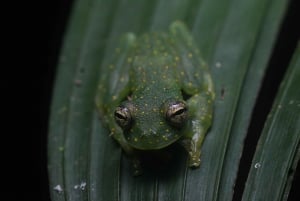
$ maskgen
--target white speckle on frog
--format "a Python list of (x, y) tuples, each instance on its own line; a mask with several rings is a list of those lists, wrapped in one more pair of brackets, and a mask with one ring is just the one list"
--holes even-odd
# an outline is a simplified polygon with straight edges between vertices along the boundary
[(86, 186), (86, 182), (81, 182), (80, 184), (76, 185), (74, 185), (74, 189), (77, 189), (75, 190), (79, 189), (83, 191), (85, 190)]
[(289, 103), (289, 104), (293, 104), (294, 102), (294, 100), (290, 100)]
[(254, 168), (257, 169), (261, 167), (261, 164), (259, 163), (255, 163)]
[(279, 109), (283, 108), (281, 107), (283, 106), (279, 104), (277, 107)]
[(215, 63), (216, 68), (221, 68), (222, 65), (221, 62), (219, 62), (219, 61)]
[(61, 186), (60, 185), (56, 185), (53, 189), (55, 192), (59, 193), (59, 194), (63, 192), (63, 190)]

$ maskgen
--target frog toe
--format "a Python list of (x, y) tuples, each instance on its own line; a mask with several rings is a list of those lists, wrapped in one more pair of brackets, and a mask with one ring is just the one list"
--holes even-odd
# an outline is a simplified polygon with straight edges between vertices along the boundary
[(139, 176), (143, 174), (143, 172), (140, 162), (140, 160), (136, 158), (133, 158), (132, 165), (133, 163), (133, 175), (135, 176)]
[(200, 158), (190, 158), (189, 161), (188, 166), (192, 168), (196, 168), (200, 166)]
[(189, 152), (188, 166), (192, 168), (196, 168), (200, 166), (200, 153), (202, 152)]
[(140, 169), (134, 169), (133, 174), (133, 176), (139, 176), (143, 174), (143, 171)]

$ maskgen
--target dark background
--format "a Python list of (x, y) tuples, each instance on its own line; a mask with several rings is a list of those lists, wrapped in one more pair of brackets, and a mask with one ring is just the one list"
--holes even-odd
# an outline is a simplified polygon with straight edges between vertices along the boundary
[[(22, 195), (22, 200), (35, 200), (50, 201), (49, 195), (46, 159), (47, 132), (52, 91), (55, 78), (56, 67), (65, 29), (73, 0), (54, 0), (47, 1), (37, 7), (38, 12), (33, 12), (32, 16), (23, 24), (23, 30), (31, 29), (29, 33), (25, 38), (24, 52), (29, 55), (30, 63), (35, 65), (22, 66), (23, 62), (21, 61), (20, 81), (15, 88), (18, 97), (22, 96), (22, 101), (17, 100), (15, 104), (18, 112), (20, 108), (24, 107), (29, 110), (19, 115), (10, 115), (10, 119), (14, 120), (21, 117), (25, 129), (20, 129), (19, 133), (25, 130), (29, 131), (30, 140), (34, 146), (31, 147), (31, 143), (27, 146), (20, 142), (22, 149), (31, 151), (35, 155), (38, 153), (39, 160), (29, 158), (35, 162), (20, 163), (15, 161), (11, 164), (15, 164), (13, 170), (18, 174), (26, 174), (26, 179), (22, 179), (20, 186), (16, 186), (14, 182), (9, 185), (8, 193), (11, 198)], [(266, 76), (258, 99), (258, 103), (255, 107), (254, 116), (260, 116), (251, 122), (249, 133), (260, 133), (266, 116), (270, 109), (279, 84), (286, 69), (282, 67), (287, 65), (296, 46), (296, 42), (299, 35), (299, 30), (296, 30), (299, 25), (299, 4), (295, 5), (297, 0), (293, 0), (284, 20), (269, 66), (278, 66), (278, 68), (268, 68)], [(235, 200), (240, 200), (243, 187), (247, 174), (259, 135), (252, 135), (246, 139), (246, 146), (240, 166), (239, 176), (235, 190)], [(297, 187), (299, 187), (299, 164), (291, 192), (289, 201), (295, 200), (300, 196)], [(6, 77), (3, 87), (10, 90), (10, 77)], [(36, 181), (32, 178), (37, 178), (37, 172), (40, 172), (40, 181)], [(20, 172), (19, 167), (27, 167), (25, 172)], [(18, 189), (24, 187), (24, 193), (18, 193)], [(32, 23), (32, 28), (28, 27), (26, 23)], [(16, 18), (17, 25), (21, 17), (22, 16)], [(27, 159), (26, 155), (20, 159)], [(17, 157), (20, 158), (20, 153), (19, 151)], [(36, 150), (36, 144), (40, 145)], [(30, 92), (26, 91), (28, 86)], [(34, 167), (27, 165), (34, 164)], [(21, 88), (23, 92), (19, 92)], [(11, 102), (8, 98), (7, 102)], [(23, 75), (23, 70), (26, 71)]]
[(40, 165), (41, 169), (41, 175), (40, 182), (42, 197), (42, 201), (50, 201), (47, 170), (47, 140), (48, 124), (50, 108), (51, 101), (55, 78), (56, 67), (58, 62), (58, 58), (62, 44), (64, 33), (66, 30), (67, 24), (72, 7), (73, 0), (57, 0), (53, 1), (49, 1), (45, 6), (46, 13), (41, 14), (45, 16), (46, 26), (43, 28), (44, 36), (40, 37), (40, 41), (41, 49), (45, 49), (45, 53), (42, 53), (41, 58), (41, 66), (42, 70), (40, 79), (39, 83), (42, 85), (38, 86), (40, 92), (40, 102), (41, 102), (39, 110), (40, 114), (39, 122), (41, 126), (40, 129), (40, 133), (42, 134), (40, 142), (41, 144), (41, 161)]
[(0, 187), (1, 201), (19, 200), (24, 201), (49, 201), (48, 182), (46, 164), (46, 151), (49, 110), (57, 62), (63, 35), (71, 6), (72, 0), (47, 0), (45, 1), (24, 1), (20, 2), (16, 1), (2, 2), (1, 7), (1, 35), (0, 39), (1, 43), (0, 98), (1, 133), (0, 144), (0, 162), (1, 174)]

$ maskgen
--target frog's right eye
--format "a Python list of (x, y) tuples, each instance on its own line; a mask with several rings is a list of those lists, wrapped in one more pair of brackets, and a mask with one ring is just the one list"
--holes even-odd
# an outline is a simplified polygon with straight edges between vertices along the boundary
[(132, 122), (132, 116), (129, 109), (128, 108), (123, 106), (118, 106), (120, 107), (117, 107), (114, 114), (115, 118), (116, 121), (119, 126), (123, 129), (128, 129), (130, 126)]

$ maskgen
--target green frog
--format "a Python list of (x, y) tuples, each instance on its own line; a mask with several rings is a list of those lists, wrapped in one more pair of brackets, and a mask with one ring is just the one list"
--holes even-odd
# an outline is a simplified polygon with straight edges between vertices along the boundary
[(96, 99), (96, 104), (104, 125), (110, 130), (110, 134), (119, 144), (126, 153), (133, 160), (134, 174), (138, 175), (142, 172), (138, 151), (160, 150), (174, 143), (180, 143), (188, 153), (188, 166), (193, 167), (199, 167), (200, 161), (201, 147), (207, 131), (212, 123), (213, 104), (215, 96), (213, 82), (206, 63), (201, 57), (195, 42), (183, 22), (175, 21), (169, 27), (168, 32), (150, 32), (137, 37), (132, 33), (127, 33), (121, 38), (120, 45), (116, 49), (111, 63), (102, 68)]

